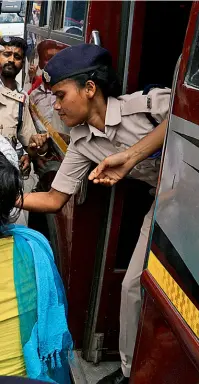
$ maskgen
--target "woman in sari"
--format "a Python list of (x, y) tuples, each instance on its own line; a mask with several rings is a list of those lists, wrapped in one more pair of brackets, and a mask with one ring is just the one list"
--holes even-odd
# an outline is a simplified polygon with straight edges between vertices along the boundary
[(6, 139), (0, 136), (0, 264), (0, 375), (11, 376), (22, 376), (43, 381), (61, 383), (70, 383), (68, 363), (69, 354), (72, 350), (72, 339), (68, 329), (66, 317), (67, 313), (67, 303), (62, 282), (55, 265), (52, 251), (46, 238), (41, 234), (26, 227), (10, 224), (18, 218), (19, 210), (13, 210), (16, 199), (20, 197), (23, 202), (23, 187), (18, 166), (18, 159), (16, 153)]

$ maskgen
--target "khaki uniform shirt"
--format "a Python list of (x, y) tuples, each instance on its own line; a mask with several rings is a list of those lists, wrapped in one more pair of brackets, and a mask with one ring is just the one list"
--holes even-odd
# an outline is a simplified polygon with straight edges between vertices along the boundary
[[(30, 97), (30, 101), (38, 108), (42, 115), (44, 119), (51, 123), (53, 114), (53, 108), (56, 98), (52, 93), (51, 91), (45, 89), (42, 83), (40, 86), (32, 91), (29, 97)], [(40, 126), (37, 127), (37, 124), (42, 124), (37, 122), (37, 119), (35, 119), (36, 127), (40, 132)], [(34, 120), (34, 115), (33, 118)]]
[[(30, 96), (30, 100), (38, 109), (41, 113), (44, 119), (48, 121), (52, 126), (52, 128), (58, 132), (63, 133), (69, 133), (67, 128), (63, 122), (61, 120), (58, 114), (54, 109), (54, 105), (56, 100), (56, 96), (53, 95), (51, 91), (45, 89), (43, 84), (40, 85), (40, 86), (31, 92)], [(35, 126), (38, 132), (42, 132), (45, 131), (45, 127), (35, 114), (33, 112), (32, 116)]]
[[(85, 124), (74, 127), (71, 131), (71, 141), (64, 159), (51, 186), (57, 190), (71, 195), (77, 193), (82, 180), (89, 169), (92, 162), (99, 163), (108, 156), (125, 150), (135, 144), (153, 130), (154, 128), (146, 116), (147, 111), (153, 116), (158, 123), (161, 123), (167, 116), (169, 108), (170, 92), (169, 88), (164, 89), (154, 88), (146, 95), (142, 95), (142, 92), (136, 92), (130, 95), (121, 96), (117, 99), (112, 97), (108, 98), (107, 110), (105, 120), (105, 132), (103, 133), (91, 125)], [(148, 182), (151, 186), (156, 186), (158, 178), (160, 162), (159, 158), (152, 159), (148, 158), (140, 163), (132, 169), (129, 176)]]
[(28, 96), (22, 93), (22, 89), (18, 86), (17, 90), (13, 91), (4, 86), (0, 83), (0, 117), (1, 115), (0, 124), (0, 134), (10, 139), (14, 136), (17, 137), (17, 129), (19, 114), (19, 101), (24, 101), (24, 106), (22, 120), (23, 118), (22, 126), (18, 134), (18, 139), (25, 148), (29, 144), (29, 140), (32, 134), (37, 134), (29, 111), (29, 105)]

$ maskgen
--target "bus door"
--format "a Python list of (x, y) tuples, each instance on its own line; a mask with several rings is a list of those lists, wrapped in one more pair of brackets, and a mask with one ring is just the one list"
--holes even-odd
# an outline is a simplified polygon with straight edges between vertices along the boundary
[(199, 30), (199, 2), (193, 2), (177, 79), (174, 80), (173, 99), (164, 150), (160, 181), (152, 227), (146, 266), (142, 276), (142, 285), (144, 289), (144, 296), (133, 364), (130, 383), (137, 384), (179, 384), (198, 384), (199, 380), (199, 265), (198, 261), (199, 245), (199, 228), (198, 224), (199, 212), (198, 196), (199, 184)]

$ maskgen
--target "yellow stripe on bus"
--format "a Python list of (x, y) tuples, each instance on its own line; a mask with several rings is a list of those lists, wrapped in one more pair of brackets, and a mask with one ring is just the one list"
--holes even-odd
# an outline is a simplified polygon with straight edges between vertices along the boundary
[(39, 110), (36, 105), (31, 102), (31, 99), (30, 101), (30, 108), (31, 110), (45, 127), (47, 132), (48, 132), (53, 139), (56, 144), (57, 144), (64, 154), (66, 153), (68, 147), (66, 143), (62, 138), (60, 135), (52, 126), (43, 116), (41, 112)]
[(147, 268), (160, 287), (164, 292), (173, 305), (177, 310), (180, 314), (184, 320), (189, 326), (197, 337), (199, 338), (199, 311), (196, 307), (180, 287), (157, 258), (151, 250), (150, 254)]

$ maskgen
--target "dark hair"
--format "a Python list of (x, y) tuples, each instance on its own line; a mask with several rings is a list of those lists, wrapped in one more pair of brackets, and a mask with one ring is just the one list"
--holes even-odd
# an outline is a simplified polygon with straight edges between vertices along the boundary
[(11, 46), (17, 47), (22, 49), (24, 56), (26, 55), (27, 50), (28, 46), (26, 42), (23, 38), (12, 36), (5, 36), (0, 38), (0, 45), (4, 46), (8, 46), (13, 47)]
[(99, 68), (93, 71), (73, 76), (71, 79), (75, 81), (81, 88), (85, 87), (87, 81), (90, 80), (94, 81), (97, 87), (99, 87), (102, 92), (105, 99), (106, 100), (109, 96), (116, 97), (120, 96), (122, 92), (122, 90), (120, 82), (113, 68), (109, 66), (100, 66)]
[(23, 206), (23, 186), (22, 179), (20, 173), (14, 165), (8, 161), (6, 157), (0, 152), (0, 181), (1, 179), (0, 188), (0, 226), (6, 225), (10, 222), (14, 222), (19, 217), (20, 211), (22, 207), (13, 211), (11, 216), (11, 212), (15, 206), (16, 201), (19, 197)]

